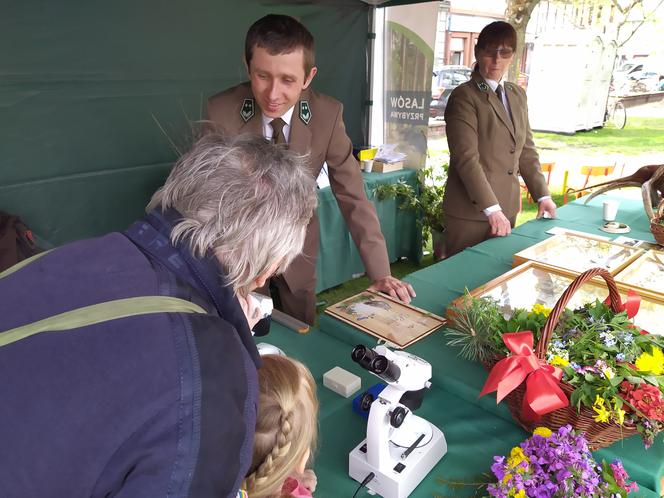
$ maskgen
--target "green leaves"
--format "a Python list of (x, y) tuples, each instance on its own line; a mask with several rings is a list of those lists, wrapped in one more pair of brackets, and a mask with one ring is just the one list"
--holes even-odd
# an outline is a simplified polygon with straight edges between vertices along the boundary
[(516, 309), (510, 318), (499, 323), (499, 328), (501, 333), (510, 332), (516, 332), (529, 330), (533, 332), (535, 339), (537, 339), (548, 317), (541, 313), (537, 313), (523, 309)]
[(402, 180), (394, 184), (386, 184), (377, 186), (373, 191), (379, 201), (394, 199), (399, 200), (399, 208), (414, 212), (418, 217), (418, 223), (422, 229), (422, 243), (424, 247), (429, 239), (432, 230), (440, 232), (444, 230), (442, 205), (445, 188), (447, 164), (442, 166), (442, 172), (431, 167), (425, 168), (419, 171), (417, 189)]

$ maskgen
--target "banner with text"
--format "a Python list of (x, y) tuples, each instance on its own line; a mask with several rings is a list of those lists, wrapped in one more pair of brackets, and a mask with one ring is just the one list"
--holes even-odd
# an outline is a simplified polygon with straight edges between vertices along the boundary
[(397, 144), (397, 151), (407, 153), (406, 166), (418, 169), (424, 167), (426, 161), (429, 108), (431, 101), (431, 84), (433, 73), (433, 49), (435, 41), (439, 2), (427, 2), (411, 5), (388, 7), (386, 11), (384, 97), (385, 143)]

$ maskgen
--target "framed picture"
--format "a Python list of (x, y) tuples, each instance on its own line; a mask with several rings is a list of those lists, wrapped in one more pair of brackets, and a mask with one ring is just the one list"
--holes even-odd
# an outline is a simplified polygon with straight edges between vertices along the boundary
[[(511, 315), (514, 309), (531, 309), (536, 303), (548, 308), (553, 308), (562, 294), (578, 275), (573, 272), (531, 262), (527, 262), (469, 292), (472, 297), (488, 297), (497, 301), (505, 316)], [(641, 295), (640, 309), (634, 319), (634, 323), (649, 332), (664, 335), (664, 322), (661, 318), (664, 314), (664, 296), (648, 292), (641, 292), (637, 289), (625, 284), (616, 282), (623, 300), (625, 300), (628, 290), (634, 290)], [(604, 280), (593, 280), (580, 286), (567, 306), (573, 309), (598, 299), (603, 301), (609, 294)], [(451, 305), (461, 305), (464, 295), (452, 302)]]
[(384, 294), (370, 291), (365, 291), (327, 308), (325, 312), (373, 336), (386, 341), (391, 345), (397, 348), (404, 348), (434, 331), (446, 323), (445, 319), (436, 315), (392, 298)]
[(663, 247), (656, 243), (651, 242), (638, 239), (631, 238), (626, 236), (620, 236), (615, 238), (612, 242), (618, 244), (633, 247), (637, 247), (641, 249), (648, 250), (657, 250), (662, 251)]
[(615, 278), (617, 282), (621, 282), (630, 285), (640, 292), (647, 291), (653, 292), (664, 295), (664, 252), (651, 250), (644, 254), (618, 274)]
[(574, 272), (578, 274), (595, 267), (600, 267), (609, 271), (612, 275), (616, 274), (645, 252), (641, 249), (577, 234), (563, 233), (542, 241), (515, 254), (513, 260), (513, 266), (517, 266), (527, 261), (533, 261)]

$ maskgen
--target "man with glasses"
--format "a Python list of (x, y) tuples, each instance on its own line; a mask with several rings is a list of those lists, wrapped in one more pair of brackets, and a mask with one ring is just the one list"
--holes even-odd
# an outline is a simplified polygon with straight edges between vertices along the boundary
[(510, 24), (498, 20), (486, 26), (480, 33), (475, 50), (476, 63), (471, 80), (457, 87), (450, 95), (445, 112), (446, 131), (450, 154), (450, 167), (443, 205), (445, 228), (445, 250), (448, 257), (491, 237), (509, 235), (514, 226), (519, 209), (520, 188), (519, 175), (523, 178), (530, 193), (538, 202), (538, 217), (546, 216), (554, 218), (557, 211), (540, 168), (538, 153), (535, 148), (528, 119), (526, 95), (522, 88), (503, 80), (516, 50), (516, 32)]

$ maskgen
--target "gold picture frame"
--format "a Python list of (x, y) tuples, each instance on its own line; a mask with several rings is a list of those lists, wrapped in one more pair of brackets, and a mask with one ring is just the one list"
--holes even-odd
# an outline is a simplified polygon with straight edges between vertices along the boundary
[(392, 346), (398, 349), (405, 348), (420, 339), (428, 335), (445, 324), (448, 320), (434, 314), (392, 298), (384, 294), (367, 290), (329, 307), (324, 311), (332, 316), (361, 330), (379, 339), (384, 340)]
[[(536, 303), (548, 308), (554, 306), (562, 294), (578, 275), (574, 272), (540, 264), (531, 260), (468, 292), (473, 297), (488, 297), (497, 301), (500, 309), (506, 317), (516, 309), (531, 309)], [(633, 290), (641, 296), (641, 303), (639, 311), (633, 320), (635, 324), (654, 334), (664, 335), (664, 322), (661, 318), (664, 314), (664, 296), (646, 291), (641, 291), (623, 283), (615, 282), (624, 302), (629, 290)], [(593, 279), (580, 287), (572, 297), (567, 307), (572, 309), (597, 299), (604, 300), (609, 293), (604, 280)], [(464, 295), (452, 301), (449, 306), (463, 306)], [(453, 321), (453, 316), (448, 312), (447, 317)]]
[(615, 276), (615, 281), (629, 285), (639, 292), (652, 292), (658, 294), (664, 295), (664, 251), (649, 250)]
[(644, 253), (642, 249), (615, 243), (590, 236), (585, 236), (580, 234), (562, 233), (551, 237), (522, 250), (513, 256), (513, 266), (515, 267), (528, 261), (532, 261), (579, 274), (591, 268), (598, 267), (606, 269), (614, 276), (630, 264)]

